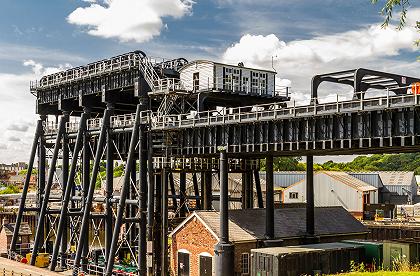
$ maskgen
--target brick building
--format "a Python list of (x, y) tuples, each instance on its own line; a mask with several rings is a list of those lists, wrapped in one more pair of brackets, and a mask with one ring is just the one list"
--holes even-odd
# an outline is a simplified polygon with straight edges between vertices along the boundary
[[(6, 220), (4, 220), (0, 232), (0, 254), (6, 254), (10, 246), (13, 234), (15, 223), (10, 223)], [(24, 252), (25, 250), (29, 250), (30, 246), (30, 240), (32, 233), (30, 226), (27, 222), (22, 222), (19, 230), (19, 234), (17, 242), (17, 247), (18, 251)]]
[[(171, 259), (170, 263), (171, 275), (186, 276), (202, 276), (213, 275), (214, 267), (214, 247), (219, 240), (219, 232), (220, 224), (218, 211), (196, 211), (188, 217), (177, 227), (171, 232)], [(256, 248), (263, 247), (265, 236), (265, 209), (246, 209), (242, 210), (229, 210), (229, 238), (234, 246), (234, 267), (235, 275), (250, 275), (250, 250)], [(316, 236), (319, 242), (333, 242), (348, 239), (366, 238), (368, 230), (342, 207), (320, 207), (315, 209), (315, 220)], [(306, 208), (290, 208), (288, 209), (275, 209), (275, 239), (280, 241), (280, 245), (296, 245), (305, 242), (305, 229)]]

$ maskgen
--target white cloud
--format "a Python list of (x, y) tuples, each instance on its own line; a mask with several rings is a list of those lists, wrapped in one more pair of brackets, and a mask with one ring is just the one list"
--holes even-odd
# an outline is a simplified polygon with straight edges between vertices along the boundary
[(0, 111), (0, 129), (5, 130), (0, 133), (0, 163), (7, 163), (19, 161), (27, 161), (29, 154), (35, 129), (35, 124), (37, 117), (35, 110), (36, 105), (34, 96), (29, 93), (29, 85), (30, 81), (41, 78), (41, 76), (62, 70), (72, 65), (66, 64), (56, 67), (44, 67), (43, 65), (32, 60), (27, 60), (23, 62), (24, 66), (31, 69), (21, 74), (14, 74), (0, 73), (0, 98), (2, 99)]
[(124, 42), (128, 41), (145, 42), (160, 34), (161, 30), (165, 27), (163, 20), (164, 17), (180, 18), (191, 13), (194, 0), (107, 0), (100, 3), (97, 1), (87, 1), (92, 3), (87, 7), (79, 7), (70, 14), (67, 19), (69, 23), (87, 27), (87, 31), (90, 35), (108, 38), (116, 38)]
[(419, 36), (414, 27), (415, 18), (420, 17), (420, 9), (412, 9), (408, 15), (408, 26), (399, 32), (392, 26), (384, 30), (378, 24), (359, 29), (331, 35), (321, 35), (305, 40), (298, 40), (287, 42), (283, 41), (273, 34), (267, 36), (246, 34), (241, 39), (226, 50), (221, 58), (225, 62), (235, 64), (241, 61), (247, 66), (252, 66), (262, 68), (272, 68), (272, 57), (280, 77), (289, 79), (293, 81), (293, 88), (297, 101), (302, 101), (309, 98), (310, 79), (313, 75), (330, 71), (366, 67), (379, 70), (394, 71), (399, 67), (401, 74), (418, 74), (420, 63), (416, 62), (408, 63), (391, 61), (390, 58), (398, 55), (403, 51), (415, 51), (414, 40)]

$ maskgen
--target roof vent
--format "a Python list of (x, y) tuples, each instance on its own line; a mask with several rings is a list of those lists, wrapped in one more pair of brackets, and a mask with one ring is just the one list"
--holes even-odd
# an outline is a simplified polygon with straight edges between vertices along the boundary
[(243, 62), (239, 62), (238, 65), (238, 67), (244, 67), (244, 63)]

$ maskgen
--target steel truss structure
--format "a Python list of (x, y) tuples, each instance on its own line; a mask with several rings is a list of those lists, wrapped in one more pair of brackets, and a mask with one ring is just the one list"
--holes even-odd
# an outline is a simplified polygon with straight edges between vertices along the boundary
[[(13, 257), (16, 250), (20, 223), (25, 212), (36, 210), (39, 214), (30, 263), (34, 265), (38, 254), (43, 251), (51, 253), (51, 270), (72, 268), (76, 276), (79, 271), (101, 273), (105, 275), (119, 274), (114, 262), (128, 259), (125, 265), (132, 266), (138, 275), (168, 275), (168, 231), (190, 212), (199, 209), (211, 210), (215, 200), (220, 202), (221, 237), (216, 249), (216, 275), (232, 275), (233, 250), (228, 235), (228, 211), (230, 202), (242, 202), (242, 208), (266, 207), (266, 236), (268, 241), (274, 238), (273, 156), (307, 156), (307, 241), (316, 241), (314, 222), (313, 155), (416, 151), (420, 144), (420, 109), (419, 96), (415, 93), (407, 93), (420, 79), (363, 69), (315, 76), (312, 85), (313, 99), (309, 105), (299, 106), (277, 102), (275, 98), (259, 98), (227, 91), (217, 92), (225, 102), (224, 111), (208, 110), (198, 104), (199, 97), (218, 98), (210, 91), (187, 91), (179, 78), (179, 68), (188, 62), (183, 58), (159, 62), (147, 57), (143, 52), (137, 51), (44, 77), (38, 82), (31, 84), (31, 91), (37, 98), (37, 111), (39, 115), (20, 207), (9, 254)], [(355, 92), (352, 99), (322, 103), (317, 92), (319, 84), (324, 81), (354, 85)], [(27, 208), (25, 203), (36, 156), (38, 161), (38, 203), (36, 208)], [(240, 197), (229, 196), (228, 176), (231, 172), (243, 173)], [(259, 175), (260, 158), (266, 161), (266, 183), (264, 200)], [(382, 96), (368, 98), (363, 96), (368, 88), (386, 88)], [(119, 183), (114, 183), (114, 170), (116, 165), (125, 168)], [(232, 106), (229, 99), (243, 98), (244, 106)], [(50, 123), (47, 119), (51, 114), (61, 118), (59, 123)], [(211, 186), (214, 175), (218, 178), (219, 187)], [(97, 185), (102, 185), (103, 194), (94, 193)], [(212, 194), (215, 189), (221, 191), (219, 196)], [(257, 204), (253, 203), (256, 190)]]

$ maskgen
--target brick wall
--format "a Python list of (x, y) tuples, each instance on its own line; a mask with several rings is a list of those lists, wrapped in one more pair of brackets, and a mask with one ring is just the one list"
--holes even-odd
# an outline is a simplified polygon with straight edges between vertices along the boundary
[(248, 253), (249, 255), (249, 270), (250, 272), (250, 268), (251, 256), (250, 258), (251, 249), (253, 249), (257, 248), (256, 242), (254, 240), (253, 242), (235, 243), (234, 246), (234, 271), (235, 275), (242, 275), (242, 253)]
[(7, 237), (5, 233), (5, 231), (1, 231), (0, 234), (0, 253), (7, 253), (8, 249), (7, 246), (9, 245)]
[(190, 254), (190, 276), (199, 276), (199, 253), (206, 253), (211, 254), (214, 258), (214, 246), (217, 242), (217, 240), (197, 218), (193, 218), (185, 224), (183, 228), (178, 231), (172, 238), (171, 251), (171, 260), (170, 264), (171, 268), (171, 275), (177, 275), (177, 254), (178, 250), (187, 250)]

